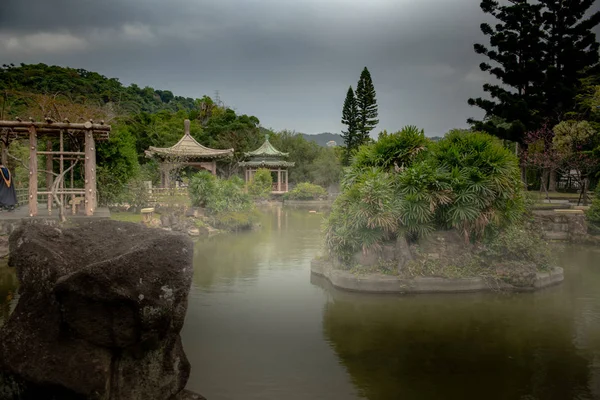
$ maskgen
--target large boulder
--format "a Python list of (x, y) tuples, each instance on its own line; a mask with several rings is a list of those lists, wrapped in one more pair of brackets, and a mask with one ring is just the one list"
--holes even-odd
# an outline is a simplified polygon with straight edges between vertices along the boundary
[(15, 310), (0, 332), (0, 400), (19, 399), (88, 399), (167, 400), (182, 396), (190, 371), (190, 365), (184, 353), (179, 334), (184, 322), (192, 276), (193, 244), (187, 236), (144, 227), (137, 224), (112, 221), (96, 221), (65, 229), (35, 224), (24, 224), (10, 236), (10, 265), (16, 268), (21, 295)]

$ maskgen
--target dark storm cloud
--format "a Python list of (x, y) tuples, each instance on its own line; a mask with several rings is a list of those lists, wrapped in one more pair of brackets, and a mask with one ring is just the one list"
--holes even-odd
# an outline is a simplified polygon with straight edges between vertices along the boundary
[(2, 0), (0, 4), (0, 62), (40, 62), (84, 68), (119, 78), (124, 82), (171, 90), (180, 95), (198, 97), (219, 90), (222, 98), (240, 112), (258, 115), (264, 125), (279, 129), (288, 128), (311, 133), (326, 131), (339, 132), (342, 101), (348, 86), (355, 85), (361, 70), (366, 65), (371, 70), (378, 96), (381, 122), (377, 129), (397, 130), (406, 124), (420, 125), (429, 135), (441, 134), (452, 128), (465, 126), (466, 117), (480, 115), (466, 104), (467, 97), (481, 94), (481, 74), (476, 67), (482, 60), (473, 52), (472, 44), (481, 39), (478, 28), (484, 17), (474, 0), (372, 0), (368, 2), (353, 0), (223, 0), (219, 1), (189, 0)]

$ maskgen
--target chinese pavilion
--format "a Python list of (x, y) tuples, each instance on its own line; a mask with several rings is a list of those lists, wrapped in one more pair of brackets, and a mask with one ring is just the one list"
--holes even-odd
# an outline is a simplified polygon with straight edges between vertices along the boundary
[(252, 180), (254, 175), (258, 169), (267, 169), (278, 176), (273, 184), (272, 193), (278, 194), (288, 192), (288, 168), (294, 166), (295, 162), (289, 162), (283, 159), (288, 157), (290, 153), (286, 153), (276, 150), (270, 142), (267, 134), (265, 137), (265, 141), (259, 148), (254, 151), (245, 153), (245, 156), (249, 158), (248, 161), (240, 162), (239, 166), (245, 168), (245, 180), (247, 184)]
[(212, 149), (204, 146), (197, 142), (190, 134), (190, 120), (186, 119), (184, 122), (184, 136), (173, 146), (166, 148), (159, 148), (150, 146), (145, 152), (147, 157), (155, 157), (161, 162), (161, 181), (162, 187), (166, 188), (170, 187), (170, 176), (172, 171), (183, 166), (190, 166), (207, 170), (216, 176), (216, 160), (224, 158), (230, 157), (234, 154), (234, 149)]

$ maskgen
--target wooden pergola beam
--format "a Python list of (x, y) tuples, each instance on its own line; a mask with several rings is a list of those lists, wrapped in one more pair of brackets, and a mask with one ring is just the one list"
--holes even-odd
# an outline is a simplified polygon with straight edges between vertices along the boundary
[(0, 128), (24, 128), (28, 129), (35, 126), (36, 130), (45, 129), (57, 130), (57, 132), (61, 130), (88, 130), (110, 132), (111, 125), (97, 124), (89, 121), (84, 123), (49, 122), (16, 121), (0, 121)]

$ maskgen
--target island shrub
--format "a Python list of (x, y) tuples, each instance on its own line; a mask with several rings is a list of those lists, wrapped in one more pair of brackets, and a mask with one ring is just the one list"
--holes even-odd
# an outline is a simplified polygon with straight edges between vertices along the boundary
[(289, 200), (325, 200), (328, 198), (328, 194), (326, 190), (321, 186), (306, 182), (298, 184), (295, 188), (284, 195), (284, 199)]
[(242, 179), (236, 176), (229, 179), (220, 179), (205, 170), (196, 174), (190, 179), (189, 192), (193, 206), (202, 207), (207, 210), (207, 215), (216, 227), (229, 230), (238, 230), (250, 228), (256, 220), (257, 216), (253, 200), (250, 196), (244, 189), (244, 183)]
[(248, 193), (255, 199), (260, 200), (264, 200), (269, 198), (271, 194), (273, 181), (270, 170), (262, 168), (257, 170), (248, 186)]
[(485, 133), (458, 130), (450, 132), (436, 144), (426, 138), (422, 132), (413, 127), (408, 127), (396, 133), (380, 135), (378, 142), (360, 147), (350, 167), (346, 169), (342, 182), (342, 192), (334, 203), (332, 211), (325, 224), (326, 243), (330, 251), (342, 260), (349, 260), (355, 252), (380, 249), (383, 244), (400, 236), (415, 241), (435, 230), (457, 229), (467, 242), (479, 241), (518, 221), (525, 210), (525, 201), (519, 174), (518, 160), (510, 150), (504, 148), (499, 140)]

